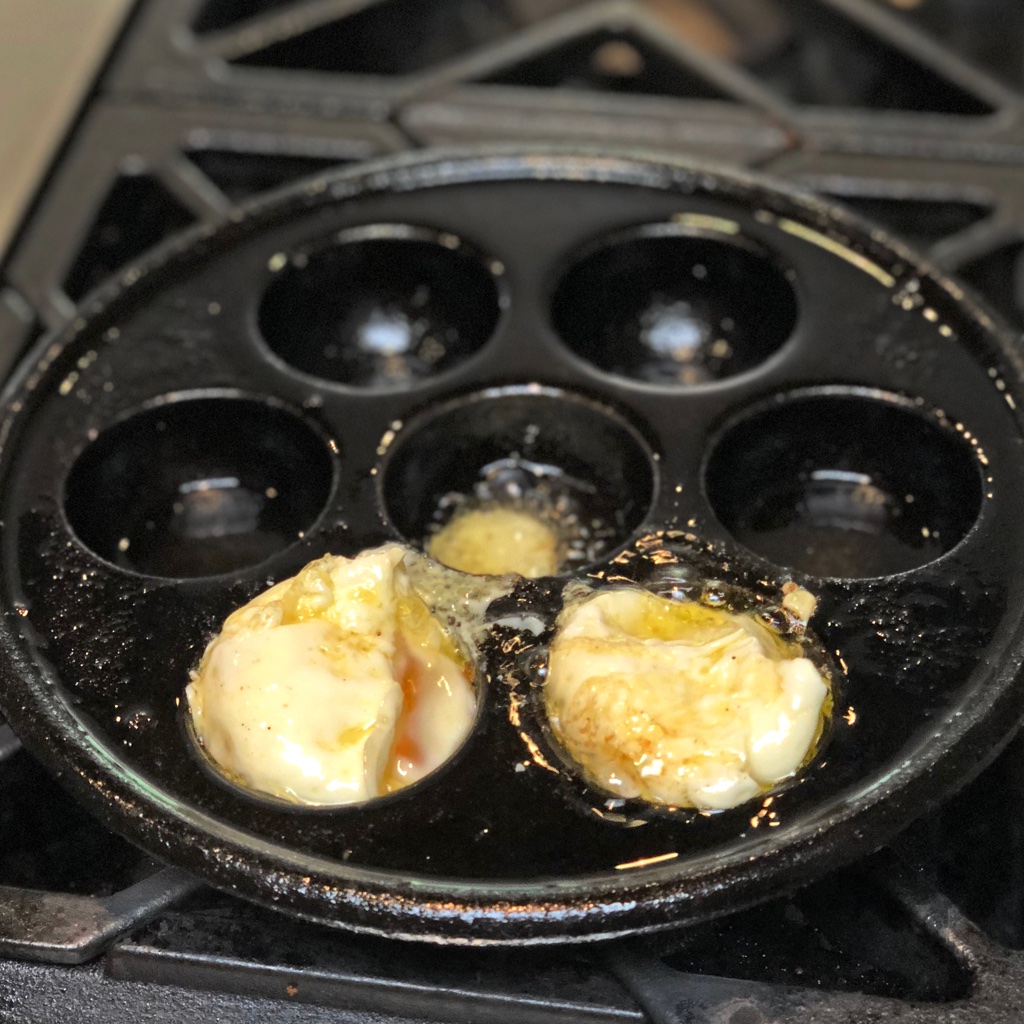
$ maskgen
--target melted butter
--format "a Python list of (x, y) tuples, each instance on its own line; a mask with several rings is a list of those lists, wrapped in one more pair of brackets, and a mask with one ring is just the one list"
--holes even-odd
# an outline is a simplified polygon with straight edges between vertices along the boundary
[(453, 636), (443, 628), (410, 582), (401, 547), (387, 546), (350, 559), (328, 556), (312, 563), (294, 577), (266, 591), (228, 617), (220, 634), (209, 646), (186, 691), (194, 732), (209, 757), (231, 778), (245, 787), (302, 804), (337, 805), (366, 800), (416, 782), (450, 757), (468, 735), (475, 715), (472, 665)]
[(813, 754), (830, 707), (828, 682), (801, 650), (751, 615), (710, 608), (697, 602), (668, 600), (636, 587), (607, 590), (569, 605), (560, 617), (558, 633), (552, 645), (544, 694), (549, 719), (561, 743), (595, 783), (620, 797), (640, 798), (653, 803), (710, 810), (737, 806), (797, 773)]
[(516, 576), (469, 575), (449, 568), (416, 551), (408, 550), (405, 555), (404, 565), (415, 592), (435, 618), (445, 621), (453, 636), (468, 650), (474, 650), (489, 631), (487, 610), (493, 601), (510, 593), (516, 583)]

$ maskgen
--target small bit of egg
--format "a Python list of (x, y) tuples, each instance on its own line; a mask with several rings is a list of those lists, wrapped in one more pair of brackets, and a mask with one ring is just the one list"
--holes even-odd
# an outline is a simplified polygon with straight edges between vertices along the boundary
[(391, 544), (350, 558), (327, 556), (307, 565), (298, 575), (267, 590), (228, 617), (219, 636), (211, 642), (185, 691), (195, 734), (207, 754), (231, 779), (253, 790), (307, 805), (339, 805), (364, 801), (416, 782), (450, 757), (470, 732), (476, 705), (468, 662), (416, 592), (405, 569), (405, 549)]
[(667, 600), (635, 587), (610, 590), (571, 605), (562, 613), (551, 649), (544, 693), (548, 716), (559, 741), (595, 783), (623, 798), (639, 798), (658, 804), (712, 810), (737, 806), (793, 775), (807, 762), (821, 733), (827, 708), (828, 685), (814, 664), (753, 616), (712, 608), (697, 602)]
[(476, 575), (502, 575), (512, 573), (528, 578), (556, 575), (560, 569), (562, 554), (559, 535), (553, 527), (526, 511), (505, 506), (485, 507), (460, 512), (444, 527), (431, 537), (428, 543), (428, 553), (432, 558), (453, 569)]
[(782, 607), (799, 621), (804, 623), (808, 622), (815, 612), (817, 605), (817, 598), (808, 591), (790, 580), (783, 588), (783, 596)]

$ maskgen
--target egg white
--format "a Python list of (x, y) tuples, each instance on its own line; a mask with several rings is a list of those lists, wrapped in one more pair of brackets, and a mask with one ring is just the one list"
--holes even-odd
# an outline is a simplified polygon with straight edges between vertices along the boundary
[(617, 795), (667, 805), (713, 810), (737, 806), (793, 775), (805, 764), (821, 731), (829, 686), (814, 664), (753, 617), (689, 602), (670, 601), (638, 588), (609, 589), (566, 608), (551, 648), (544, 693), (546, 709), (557, 738), (594, 782)]
[(415, 782), (447, 760), (470, 732), (476, 704), (467, 661), (415, 591), (405, 570), (405, 549), (391, 544), (350, 558), (327, 556), (309, 564), (296, 576), (269, 589), (232, 614), (207, 649), (185, 692), (194, 732), (209, 758), (230, 778), (247, 788), (296, 802), (318, 805), (340, 805), (367, 800)]

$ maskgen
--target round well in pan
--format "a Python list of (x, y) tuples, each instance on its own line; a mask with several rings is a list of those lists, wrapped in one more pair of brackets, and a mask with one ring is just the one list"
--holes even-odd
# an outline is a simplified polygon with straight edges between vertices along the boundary
[(596, 562), (623, 544), (647, 516), (655, 494), (657, 475), (655, 458), (638, 431), (615, 412), (593, 401), (562, 391), (532, 387), (507, 387), (456, 399), (406, 424), (391, 443), (381, 473), (382, 498), (390, 520), (407, 541), (421, 547), (437, 528), (468, 507), (522, 508), (552, 528), (563, 539), (563, 572)]
[(969, 532), (980, 513), (984, 492), (982, 454), (951, 423), (896, 396), (831, 387), (810, 393), (783, 396), (728, 427), (712, 452), (704, 475), (708, 496), (719, 518), (737, 540), (769, 561), (816, 576), (853, 577), (885, 576), (918, 568), (952, 550)]
[[(739, 224), (718, 217), (719, 231), (689, 227), (683, 215), (678, 221), (620, 232), (591, 246), (570, 265), (553, 294), (551, 309), (553, 323), (566, 343), (578, 355), (608, 373), (652, 384), (680, 387), (718, 381), (756, 367), (776, 352), (788, 339), (797, 321), (797, 298), (788, 277), (762, 249), (739, 234)], [(715, 224), (716, 218), (690, 217), (690, 221)]]
[(65, 516), (80, 540), (100, 558), (140, 573), (171, 578), (200, 577), (232, 572), (258, 564), (295, 542), (316, 520), (327, 502), (334, 472), (327, 443), (294, 414), (274, 404), (228, 395), (176, 397), (153, 405), (112, 425), (83, 451), (68, 474), (64, 497)]
[[(0, 461), (4, 617), (0, 621), (0, 709), (23, 740), (96, 813), (140, 845), (236, 893), (328, 924), (401, 937), (462, 942), (531, 943), (607, 937), (704, 919), (775, 895), (876, 847), (993, 757), (1020, 718), (1024, 580), (1022, 394), (1011, 337), (995, 329), (942, 278), (831, 208), (760, 178), (683, 163), (567, 153), (478, 153), (397, 161), (339, 174), (318, 193), (279, 194), (212, 236), (188, 235), (138, 266), (138, 284), (82, 308), (81, 321), (46, 339), (25, 361), (6, 392)], [(483, 616), (481, 718), (451, 770), (379, 805), (300, 814), (243, 800), (208, 777), (191, 756), (178, 717), (183, 687), (208, 641), (230, 610), (327, 550), (346, 555), (417, 530), (424, 513), (402, 506), (394, 477), (403, 430), (449, 408), (470, 407), (466, 396), (530, 386), (544, 391), (551, 429), (569, 423), (595, 446), (608, 416), (581, 422), (579, 408), (617, 409), (612, 421), (643, 425), (644, 443), (603, 485), (638, 509), (616, 547), (567, 577), (508, 583), (507, 593), (453, 597), (446, 614)], [(565, 587), (718, 578), (770, 608), (794, 574), (818, 593), (817, 634), (849, 669), (826, 755), (774, 800), (768, 825), (751, 805), (718, 814), (663, 815), (641, 823), (579, 794), (537, 743), (526, 718)], [(945, 491), (971, 500), (944, 530), (960, 543), (895, 575), (808, 576), (749, 553), (729, 534), (730, 513), (771, 488), (735, 453), (724, 464), (742, 471), (727, 500), (701, 481), (720, 431), (760, 414), (767, 396), (824, 388), (866, 389), (929, 425), (915, 451), (944, 480), (934, 508)], [(274, 257), (307, 251), (368, 224), (419, 224), (473, 243), (505, 266), (503, 323), (469, 358), (410, 387), (358, 388), (287, 365), (260, 342), (255, 316)], [(673, 223), (682, 215), (734, 223), (734, 245), (791, 268), (800, 288), (795, 321), (770, 355), (708, 387), (654, 387), (575, 357), (551, 326), (550, 300), (559, 271), (595, 240), (643, 225)], [(270, 397), (300, 423), (286, 461), (320, 496), (284, 530), (296, 543), (227, 574), (170, 578), (118, 564), (98, 520), (64, 497), (149, 471), (142, 456), (117, 471), (118, 426), (179, 390), (186, 375), (192, 388)], [(277, 429), (259, 415), (223, 424), (235, 451), (252, 447), (254, 470), (272, 464), (261, 448)], [(302, 442), (307, 423), (325, 438), (335, 474), (328, 486)], [(928, 440), (933, 428), (969, 444), (971, 472)], [(441, 464), (456, 435), (436, 430), (422, 455), (424, 469)], [(820, 451), (813, 423), (792, 431), (768, 419), (763, 424)], [(119, 525), (136, 494), (124, 483), (108, 514)], [(875, 436), (913, 442), (899, 417)], [(145, 706), (144, 735), (124, 715)], [(156, 448), (151, 457), (166, 467), (175, 457)], [(179, 452), (193, 423), (181, 420)]]
[(488, 341), (500, 317), (499, 268), (453, 234), (397, 224), (378, 224), (345, 230), (323, 243), (271, 255), (267, 263), (273, 275), (259, 305), (259, 328), (266, 343), (284, 362), (316, 378), (368, 389), (397, 388), (446, 372), (474, 353)]

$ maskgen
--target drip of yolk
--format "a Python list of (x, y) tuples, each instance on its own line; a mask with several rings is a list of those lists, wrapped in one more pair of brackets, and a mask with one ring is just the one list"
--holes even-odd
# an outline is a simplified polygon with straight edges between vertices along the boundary
[(415, 720), (414, 713), (424, 685), (430, 682), (424, 678), (423, 667), (420, 661), (411, 655), (407, 646), (403, 643), (396, 662), (396, 675), (403, 691), (403, 703), (392, 755), (392, 771), (404, 776), (412, 768), (421, 767), (424, 760), (424, 751), (412, 727)]
[(403, 637), (399, 640), (393, 663), (394, 676), (402, 689), (402, 708), (384, 776), (381, 781), (381, 791), (389, 793), (404, 787), (436, 767), (429, 745), (431, 725), (439, 711), (439, 704), (451, 700), (451, 686), (448, 679), (457, 671), (467, 685), (472, 685), (473, 666), (443, 651), (440, 657), (424, 658), (417, 651), (416, 647)]

